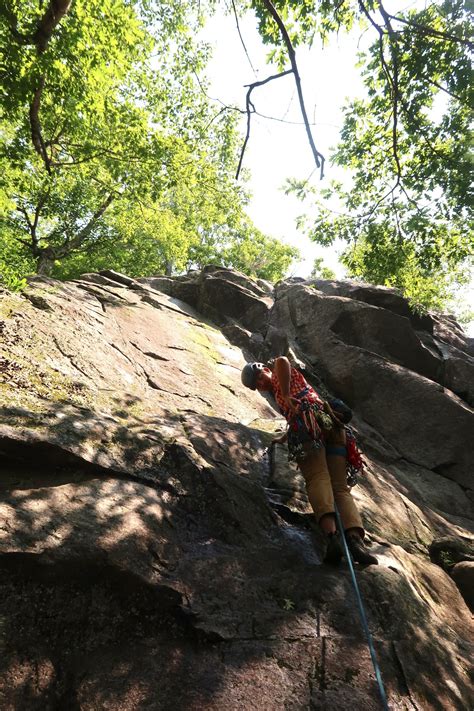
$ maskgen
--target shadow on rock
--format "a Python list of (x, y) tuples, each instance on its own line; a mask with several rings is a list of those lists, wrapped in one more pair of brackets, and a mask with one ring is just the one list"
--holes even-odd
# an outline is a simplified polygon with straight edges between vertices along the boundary
[[(261, 484), (268, 483), (268, 462), (261, 456), (269, 437), (258, 425), (248, 429), (214, 417), (165, 413), (164, 417), (122, 422), (118, 416), (134, 403), (118, 399), (114, 418), (59, 402), (38, 414), (3, 407), (0, 449), (3, 456), (0, 513), (0, 706), (15, 709), (187, 709), (258, 708), (263, 710), (321, 708), (327, 703), (341, 709), (354, 708), (354, 698), (364, 709), (380, 708), (370, 659), (362, 636), (347, 571), (329, 569), (303, 553), (311, 546), (311, 533), (296, 520), (285, 520)], [(385, 585), (384, 570), (363, 571), (376, 636), (387, 689), (395, 708), (410, 708), (411, 685), (427, 696), (429, 689), (401, 674), (392, 640), (407, 644), (406, 630), (393, 622), (400, 613), (400, 598), (394, 585)], [(418, 626), (416, 651), (422, 658), (432, 647), (425, 630), (431, 621), (419, 591), (403, 588), (404, 611), (411, 620), (410, 635)], [(452, 660), (445, 660), (449, 676), (460, 689), (455, 698), (467, 698), (461, 676), (452, 672)]]

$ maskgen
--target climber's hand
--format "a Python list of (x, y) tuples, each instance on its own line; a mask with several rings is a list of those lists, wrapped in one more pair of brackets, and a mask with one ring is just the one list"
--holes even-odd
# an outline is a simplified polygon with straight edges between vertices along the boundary
[(271, 445), (284, 443), (287, 439), (288, 434), (286, 430), (281, 436), (273, 438), (271, 442)]
[(293, 415), (294, 415), (298, 414), (300, 406), (300, 403), (298, 399), (294, 397), (290, 396), (283, 397), (286, 406)]

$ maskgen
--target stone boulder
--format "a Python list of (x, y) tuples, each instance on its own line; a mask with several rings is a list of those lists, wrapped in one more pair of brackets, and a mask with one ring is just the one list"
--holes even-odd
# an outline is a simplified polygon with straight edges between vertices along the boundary
[(474, 357), (474, 338), (466, 336), (462, 328), (451, 315), (432, 314), (433, 324), (433, 334), (438, 340), (449, 344), (471, 356)]
[(474, 358), (469, 356), (465, 356), (463, 352), (451, 347), (449, 349), (445, 346), (443, 350), (445, 359), (444, 362), (444, 376), (443, 381), (446, 386), (458, 395), (473, 408), (474, 406)]
[(381, 286), (376, 286), (348, 279), (338, 281), (334, 280), (315, 279), (306, 282), (327, 295), (340, 296), (376, 306), (408, 319), (412, 322), (414, 328), (433, 332), (433, 324), (430, 316), (421, 315), (414, 311), (407, 300), (399, 289)]
[[(447, 387), (466, 401), (469, 405), (474, 406), (474, 341), (466, 336), (453, 317), (438, 314), (420, 315), (413, 311), (408, 302), (397, 289), (369, 285), (350, 280), (337, 281), (316, 279), (306, 283), (327, 295), (349, 298), (355, 302), (379, 307), (378, 311), (368, 311), (346, 308), (333, 328), (345, 340), (385, 356)], [(397, 320), (396, 316), (404, 318)]]
[(429, 553), (431, 560), (447, 571), (451, 571), (456, 564), (463, 561), (469, 561), (474, 562), (474, 545), (472, 540), (449, 535), (435, 538), (429, 545)]
[(220, 326), (231, 325), (236, 321), (244, 328), (252, 331), (265, 329), (269, 309), (272, 303), (267, 286), (261, 287), (257, 282), (242, 274), (226, 268), (211, 265), (206, 267), (200, 272), (195, 273), (191, 272), (188, 276), (173, 278), (162, 277), (140, 278), (138, 282), (159, 290), (186, 302), (200, 311), (203, 315), (207, 316)]

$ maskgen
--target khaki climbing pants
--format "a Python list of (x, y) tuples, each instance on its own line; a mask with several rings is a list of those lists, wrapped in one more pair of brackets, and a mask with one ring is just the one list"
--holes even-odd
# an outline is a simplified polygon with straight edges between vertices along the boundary
[(335, 501), (345, 530), (352, 528), (358, 528), (364, 534), (363, 523), (346, 480), (346, 458), (343, 453), (331, 454), (331, 448), (345, 448), (345, 433), (343, 429), (332, 430), (327, 439), (328, 454), (325, 447), (309, 451), (305, 457), (298, 460), (298, 465), (305, 479), (308, 498), (316, 516), (318, 523), (323, 515), (335, 512), (334, 501)]

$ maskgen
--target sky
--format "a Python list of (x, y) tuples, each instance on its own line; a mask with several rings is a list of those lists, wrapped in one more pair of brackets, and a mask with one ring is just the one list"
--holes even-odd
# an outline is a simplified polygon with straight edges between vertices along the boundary
[[(374, 39), (369, 32), (362, 34), (358, 28), (348, 34), (342, 32), (324, 48), (317, 42), (312, 49), (297, 48), (296, 56), (307, 111), (317, 149), (326, 157), (325, 177), (320, 181), (303, 124), (293, 75), (277, 79), (253, 90), (252, 99), (257, 112), (271, 118), (252, 114), (250, 137), (242, 165), (250, 170), (250, 181), (246, 184), (253, 195), (247, 212), (262, 232), (297, 247), (302, 257), (292, 268), (290, 275), (308, 277), (316, 257), (323, 257), (324, 265), (330, 267), (339, 279), (345, 277), (345, 271), (337, 259), (346, 244), (339, 240), (329, 249), (313, 243), (296, 228), (296, 218), (305, 212), (305, 207), (296, 197), (284, 195), (283, 187), (287, 178), (307, 179), (310, 175), (312, 184), (322, 188), (328, 187), (331, 179), (347, 180), (347, 172), (328, 163), (331, 149), (337, 145), (343, 118), (342, 107), (351, 99), (364, 96), (365, 91), (357, 65), (357, 53)], [(207, 95), (224, 104), (245, 108), (246, 84), (265, 79), (278, 71), (266, 63), (267, 48), (263, 46), (257, 31), (257, 21), (250, 13), (238, 21), (245, 48), (237, 30), (235, 16), (221, 12), (207, 22), (201, 38), (212, 46), (213, 56), (206, 72), (210, 83)], [(466, 292), (466, 305), (474, 300), (474, 283)], [(394, 1), (391, 10), (398, 11), (416, 3), (402, 4)], [(241, 118), (241, 130), (245, 131), (246, 116)], [(467, 329), (474, 337), (474, 321)]]
[[(285, 195), (282, 188), (287, 178), (307, 179), (312, 173), (312, 182), (328, 188), (330, 179), (344, 177), (342, 172), (326, 163), (326, 177), (320, 182), (302, 119), (293, 76), (289, 75), (257, 88), (252, 93), (252, 100), (258, 112), (272, 118), (253, 115), (249, 142), (245, 152), (243, 166), (251, 171), (251, 177), (248, 186), (253, 196), (247, 211), (257, 227), (265, 233), (299, 248), (303, 258), (292, 270), (293, 275), (307, 277), (311, 271), (315, 258), (323, 256), (325, 265), (334, 270), (338, 276), (343, 276), (343, 269), (337, 260), (337, 255), (343, 248), (342, 242), (334, 248), (323, 248), (313, 243), (296, 229), (295, 219), (305, 211), (301, 202), (294, 197)], [(351, 37), (341, 35), (337, 43), (325, 48), (301, 49), (296, 54), (306, 106), (317, 148), (328, 159), (331, 146), (336, 146), (342, 122), (342, 108), (348, 96), (363, 95), (363, 87), (356, 65), (358, 36), (355, 32)], [(250, 60), (247, 57), (237, 30), (234, 16), (221, 14), (208, 22), (202, 37), (213, 46), (213, 55), (207, 73), (211, 83), (208, 94), (226, 104), (245, 108), (246, 85), (276, 73), (265, 61), (268, 49), (263, 46), (257, 31), (257, 20), (249, 14), (239, 21), (240, 29)], [(245, 130), (246, 117), (242, 117), (242, 130)]]

